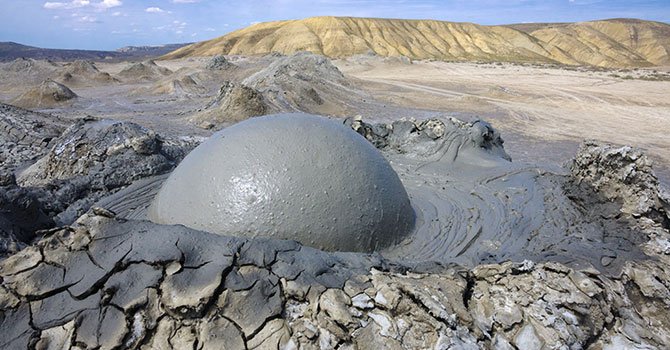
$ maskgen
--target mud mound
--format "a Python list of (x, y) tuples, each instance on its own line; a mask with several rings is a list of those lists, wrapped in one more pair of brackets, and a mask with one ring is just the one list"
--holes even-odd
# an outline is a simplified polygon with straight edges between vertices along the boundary
[[(125, 184), (133, 180), (133, 176), (141, 177), (142, 173), (134, 173), (138, 170), (145, 169), (152, 175), (169, 168), (170, 162), (160, 151), (160, 141), (156, 134), (134, 123), (91, 119), (83, 119), (69, 127), (55, 142), (54, 146), (41, 162), (25, 173), (35, 176), (24, 176), (19, 180), (23, 184), (29, 184), (33, 185), (57, 179), (63, 180), (79, 175), (86, 175), (91, 174), (100, 178), (106, 186), (115, 187), (114, 183)], [(128, 173), (110, 176), (112, 172), (129, 170), (133, 175)], [(119, 165), (119, 169), (113, 169), (115, 165)]]
[(133, 81), (155, 81), (172, 74), (172, 71), (166, 68), (157, 65), (153, 60), (148, 60), (150, 61), (141, 62), (130, 65), (117, 74), (118, 76), (126, 80)]
[(157, 96), (169, 96), (175, 98), (188, 98), (194, 96), (200, 95), (206, 92), (206, 88), (202, 86), (196, 81), (192, 75), (185, 75), (180, 78), (173, 78), (169, 77), (156, 83), (152, 86), (148, 88), (142, 88), (132, 92), (133, 95), (142, 95), (147, 94)]
[(222, 126), (256, 116), (264, 115), (272, 112), (274, 108), (268, 104), (260, 92), (254, 89), (244, 85), (230, 82), (226, 82), (220, 89), (218, 95), (200, 112), (194, 115), (190, 120), (194, 124), (207, 129), (218, 128)]
[(278, 111), (289, 112), (297, 111), (302, 112), (343, 116), (349, 111), (347, 102), (360, 95), (361, 91), (356, 91), (340, 71), (325, 57), (304, 52), (300, 52), (290, 56), (277, 58), (266, 68), (256, 73), (244, 80), (243, 84), (258, 91), (265, 97), (266, 101)]
[(351, 85), (337, 67), (335, 67), (329, 59), (323, 56), (305, 52), (299, 52), (290, 56), (276, 56), (277, 59), (268, 67), (246, 79), (245, 83), (255, 88), (262, 89), (267, 89), (278, 86), (283, 87), (293, 82), (321, 82), (346, 86)]
[(12, 85), (34, 84), (38, 84), (51, 77), (57, 76), (62, 68), (59, 64), (46, 60), (38, 60), (19, 58), (11, 62), (5, 63), (0, 63), (0, 77), (7, 88), (12, 87)]
[(49, 60), (38, 60), (22, 58), (17, 58), (15, 60), (3, 65), (3, 70), (13, 72), (28, 74), (38, 72), (50, 72), (61, 67), (59, 65)]
[(65, 66), (68, 72), (76, 74), (89, 75), (94, 75), (100, 73), (94, 62), (90, 61), (81, 60), (77, 60)]
[(206, 66), (206, 70), (217, 71), (223, 71), (237, 68), (237, 66), (230, 62), (225, 56), (221, 55), (216, 55), (209, 60)]
[(74, 99), (78, 97), (75, 93), (66, 86), (48, 78), (38, 86), (29, 90), (11, 101), (11, 104), (21, 107), (26, 108), (45, 109), (59, 107), (72, 103)]
[(63, 134), (53, 141), (53, 145), (49, 152), (36, 163), (21, 173), (17, 181), (21, 186), (45, 189), (40, 198), (50, 209), (50, 215), (57, 223), (70, 223), (89, 208), (96, 201), (139, 179), (165, 173), (171, 170), (182, 157), (195, 145), (178, 140), (165, 140), (153, 132), (133, 123), (91, 119), (82, 119), (65, 130)]
[(511, 161), (511, 157), (506, 152), (503, 146), (504, 141), (498, 131), (485, 121), (477, 120), (470, 122), (464, 122), (455, 118), (450, 118), (446, 120), (432, 119), (421, 121), (402, 119), (389, 124), (367, 124), (358, 116), (353, 118), (347, 118), (344, 122), (378, 148), (397, 152), (415, 158), (430, 158), (439, 153), (440, 159), (449, 162), (463, 161), (468, 162), (472, 152), (476, 152), (480, 162), (488, 158), (494, 161), (501, 160)]
[(9, 105), (0, 104), (0, 258), (7, 254), (18, 251), (34, 238), (36, 230), (48, 228), (53, 226), (53, 221), (46, 213), (44, 206), (40, 201), (41, 192), (23, 188), (16, 184), (14, 172), (19, 169), (30, 164), (39, 157), (43, 156), (54, 143), (54, 139), (58, 137), (64, 129), (63, 122), (57, 117), (45, 114), (33, 112)]
[(653, 173), (651, 161), (639, 150), (629, 146), (619, 147), (603, 144), (593, 141), (589, 141), (582, 144), (576, 156), (569, 166), (576, 185), (586, 185), (601, 194), (609, 201), (616, 201), (622, 203), (621, 212), (628, 215), (637, 216), (657, 216), (656, 220), (664, 223), (666, 227), (670, 228), (670, 195), (660, 186), (657, 178)]
[(65, 128), (64, 123), (60, 118), (51, 115), (29, 111), (16, 107), (0, 103), (0, 168), (13, 169), (29, 162), (45, 154), (53, 143), (53, 140), (59, 136)]
[(60, 75), (59, 80), (65, 84), (82, 85), (94, 85), (114, 83), (118, 81), (108, 73), (99, 71), (93, 62), (89, 61), (77, 60), (65, 66), (62, 74)]

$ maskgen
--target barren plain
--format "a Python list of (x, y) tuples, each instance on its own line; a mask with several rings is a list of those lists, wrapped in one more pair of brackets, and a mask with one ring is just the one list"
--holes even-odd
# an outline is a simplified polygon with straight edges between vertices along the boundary
[[(670, 68), (605, 69), (548, 65), (523, 65), (507, 63), (473, 63), (429, 61), (412, 61), (406, 58), (385, 58), (372, 55), (359, 55), (333, 61), (351, 85), (343, 97), (338, 87), (325, 88), (321, 93), (338, 97), (330, 104), (316, 104), (312, 106), (279, 106), (275, 111), (303, 111), (343, 117), (359, 115), (373, 122), (407, 118), (424, 119), (435, 116), (453, 116), (466, 120), (482, 119), (491, 122), (502, 133), (506, 149), (515, 161), (561, 165), (573, 156), (580, 142), (587, 139), (641, 147), (655, 163), (657, 174), (664, 183), (670, 183), (670, 125), (667, 121), (670, 114)], [(283, 57), (270, 55), (259, 57), (230, 56), (228, 60), (235, 68), (215, 71), (205, 69), (210, 57), (157, 61), (157, 65), (170, 70), (164, 75), (149, 75), (135, 79), (120, 77), (107, 83), (65, 82), (79, 97), (72, 103), (60, 105), (46, 111), (67, 118), (76, 118), (90, 115), (112, 119), (133, 121), (158, 131), (165, 131), (177, 135), (208, 136), (213, 131), (201, 128), (192, 118), (211, 104), (222, 84), (228, 81), (242, 83), (245, 79)], [(30, 68), (32, 79), (19, 72), (4, 72), (0, 90), (0, 101), (9, 102), (44, 79), (52, 78), (57, 81), (65, 68), (57, 66), (39, 69)], [(132, 63), (95, 63), (98, 69), (115, 77)], [(185, 77), (193, 78), (191, 86), (185, 86), (179, 80)], [(43, 66), (45, 61), (32, 61), (35, 66)], [(307, 85), (324, 86), (308, 80)], [(290, 86), (282, 86), (282, 90), (290, 90)], [(229, 125), (233, 120), (215, 127)]]
[(491, 122), (502, 132), (506, 148), (514, 160), (560, 164), (572, 157), (582, 139), (591, 139), (619, 144), (635, 145), (645, 150), (655, 162), (657, 173), (666, 183), (670, 183), (670, 125), (668, 121), (670, 114), (670, 80), (654, 81), (638, 79), (653, 74), (653, 70), (641, 69), (623, 71), (564, 67), (549, 67), (507, 64), (486, 64), (418, 61), (411, 64), (396, 61), (368, 59), (337, 60), (338, 67), (346, 74), (354, 78), (371, 94), (389, 104), (434, 110), (467, 118), (480, 118)]
[[(559, 47), (576, 31), (583, 34), (571, 58), (593, 59), (604, 67), (558, 65), (551, 41), (533, 41), (537, 52), (553, 53), (534, 64), (490, 61), (488, 40), (473, 40), (473, 29), (506, 48), (524, 33), (505, 27), (439, 24), (446, 34), (454, 30), (469, 53), (488, 62), (450, 62), (366, 52), (367, 38), (385, 34), (374, 30), (352, 31), (354, 19), (307, 20), (309, 26), (329, 25), (314, 33), (299, 22), (260, 24), (214, 41), (190, 45), (165, 58), (140, 62), (16, 60), (0, 64), (0, 348), (127, 349), (664, 349), (670, 341), (670, 197), (665, 187), (670, 186), (670, 67), (651, 67), (652, 62), (666, 62), (664, 44), (613, 46), (598, 58), (588, 54), (591, 45), (607, 45), (628, 32), (628, 21), (612, 21), (616, 30), (590, 40), (598, 25), (557, 26)], [(317, 52), (332, 26), (348, 29), (341, 37), (359, 44), (351, 56), (331, 58), (295, 49), (295, 32), (305, 34)], [(363, 28), (383, 27), (405, 38), (420, 21), (362, 20)], [(241, 35), (259, 55), (193, 56), (234, 48)], [(406, 46), (391, 40), (373, 48), (386, 52)], [(159, 203), (185, 216), (155, 213)], [(258, 40), (258, 30), (276, 32), (266, 40)], [(646, 68), (614, 68), (641, 61)], [(543, 38), (546, 31), (525, 28)], [(388, 210), (401, 202), (403, 211)], [(291, 52), (273, 53), (274, 46)]]

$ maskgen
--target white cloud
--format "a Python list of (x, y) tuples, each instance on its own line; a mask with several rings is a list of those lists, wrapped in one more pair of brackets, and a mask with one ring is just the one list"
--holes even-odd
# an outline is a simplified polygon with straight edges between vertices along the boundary
[(93, 23), (97, 23), (98, 21), (96, 17), (92, 16), (85, 15), (78, 18), (78, 21), (82, 22)]
[(43, 6), (44, 8), (49, 9), (70, 9), (83, 7), (91, 5), (89, 0), (73, 0), (69, 2), (46, 2)]
[(104, 10), (110, 8), (117, 7), (122, 5), (122, 0), (104, 0), (100, 2), (93, 3), (89, 0), (72, 0), (68, 2), (45, 2), (43, 6), (46, 9), (74, 9), (88, 7), (92, 7), (97, 9)]
[(112, 16), (116, 17), (124, 15), (123, 14), (123, 13), (118, 11), (113, 13), (112, 12)]
[(187, 22), (176, 20), (175, 20), (170, 23), (165, 25), (154, 27), (153, 26), (153, 30), (157, 31), (166, 32), (172, 32), (179, 35), (184, 34), (185, 31), (188, 24)]
[(150, 7), (145, 9), (145, 11), (149, 13), (162, 13), (166, 11), (158, 7)]
[(122, 1), (118, 0), (103, 0), (102, 2), (95, 5), (95, 6), (103, 8), (110, 8), (117, 7), (122, 5)]
[(172, 0), (173, 3), (196, 3), (200, 1), (201, 0)]

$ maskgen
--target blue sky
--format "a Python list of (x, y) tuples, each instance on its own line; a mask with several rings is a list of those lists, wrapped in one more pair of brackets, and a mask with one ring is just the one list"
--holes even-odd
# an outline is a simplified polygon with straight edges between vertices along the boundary
[(295, 19), (323, 15), (422, 19), (426, 18), (451, 21), (472, 22), (483, 24), (503, 24), (527, 22), (567, 22), (622, 17), (628, 17), (670, 22), (670, 0), (442, 0), (273, 0), (25, 0), (0, 0), (0, 41), (11, 41), (42, 47), (110, 50), (129, 45), (154, 45), (183, 42), (200, 41), (213, 38), (260, 21)]

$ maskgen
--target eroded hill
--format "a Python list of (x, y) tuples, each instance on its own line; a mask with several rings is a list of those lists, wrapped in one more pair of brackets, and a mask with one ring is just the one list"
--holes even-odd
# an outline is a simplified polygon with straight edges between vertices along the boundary
[(162, 57), (168, 59), (187, 57), (239, 54), (244, 55), (265, 54), (275, 52), (290, 54), (299, 51), (308, 51), (334, 58), (371, 53), (383, 56), (404, 56), (414, 59), (433, 59), (451, 61), (490, 61), (552, 63), (609, 67), (634, 67), (664, 65), (670, 64), (670, 25), (664, 23), (626, 19), (617, 19), (579, 23), (496, 26), (486, 26), (470, 23), (460, 23), (430, 20), (410, 20), (342, 17), (315, 17), (306, 19), (260, 23), (228, 34), (215, 39), (186, 46)]

